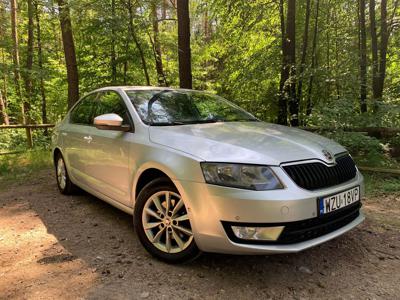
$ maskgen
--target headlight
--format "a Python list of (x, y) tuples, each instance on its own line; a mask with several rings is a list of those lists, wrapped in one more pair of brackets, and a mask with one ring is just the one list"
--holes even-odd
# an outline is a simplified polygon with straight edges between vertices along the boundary
[(207, 183), (211, 184), (255, 190), (268, 190), (281, 189), (284, 187), (270, 168), (266, 166), (220, 163), (201, 163), (202, 170)]

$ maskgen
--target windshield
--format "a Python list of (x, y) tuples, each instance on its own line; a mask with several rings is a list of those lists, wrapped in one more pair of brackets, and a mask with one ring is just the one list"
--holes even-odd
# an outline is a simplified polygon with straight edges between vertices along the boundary
[(201, 123), (224, 122), (257, 121), (257, 119), (249, 113), (221, 97), (211, 94), (205, 92), (195, 91), (167, 90), (127, 90), (126, 93), (135, 107), (140, 117), (146, 124), (153, 125), (176, 125)]

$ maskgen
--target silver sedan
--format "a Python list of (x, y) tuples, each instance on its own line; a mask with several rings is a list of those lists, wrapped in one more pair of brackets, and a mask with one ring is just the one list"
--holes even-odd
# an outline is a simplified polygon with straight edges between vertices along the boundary
[(102, 88), (87, 94), (70, 110), (63, 121), (56, 126), (53, 137), (53, 152), (57, 182), (61, 193), (70, 194), (78, 187), (132, 215), (137, 236), (147, 251), (159, 259), (172, 263), (184, 262), (197, 257), (202, 251), (237, 254), (260, 254), (297, 252), (333, 239), (361, 223), (364, 217), (360, 209), (364, 191), (363, 178), (345, 148), (331, 140), (302, 130), (262, 122), (232, 103), (218, 96), (201, 91), (165, 88), (127, 86)]

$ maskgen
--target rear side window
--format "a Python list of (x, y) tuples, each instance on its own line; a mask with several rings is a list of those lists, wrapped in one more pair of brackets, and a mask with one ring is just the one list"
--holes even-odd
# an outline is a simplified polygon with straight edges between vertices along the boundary
[(74, 124), (91, 125), (93, 124), (94, 114), (94, 109), (96, 105), (96, 99), (98, 94), (97, 93), (93, 93), (83, 98), (74, 108), (71, 112), (70, 117), (70, 122)]
[(120, 96), (117, 92), (113, 91), (107, 91), (101, 93), (96, 106), (95, 116), (106, 114), (114, 113), (120, 116), (123, 120), (123, 125), (130, 125), (129, 113), (125, 104)]

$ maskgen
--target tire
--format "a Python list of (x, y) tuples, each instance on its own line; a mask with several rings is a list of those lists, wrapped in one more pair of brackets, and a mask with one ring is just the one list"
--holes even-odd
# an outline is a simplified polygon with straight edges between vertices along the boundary
[(196, 245), (185, 205), (178, 191), (171, 181), (167, 178), (160, 178), (152, 181), (145, 186), (139, 194), (135, 205), (134, 216), (134, 224), (137, 235), (141, 243), (148, 252), (158, 259), (171, 264), (184, 263), (193, 260), (199, 256), (201, 252)]
[(56, 155), (55, 164), (55, 169), (57, 185), (60, 192), (65, 195), (70, 195), (74, 193), (77, 189), (75, 185), (70, 180), (63, 156), (59, 153)]

